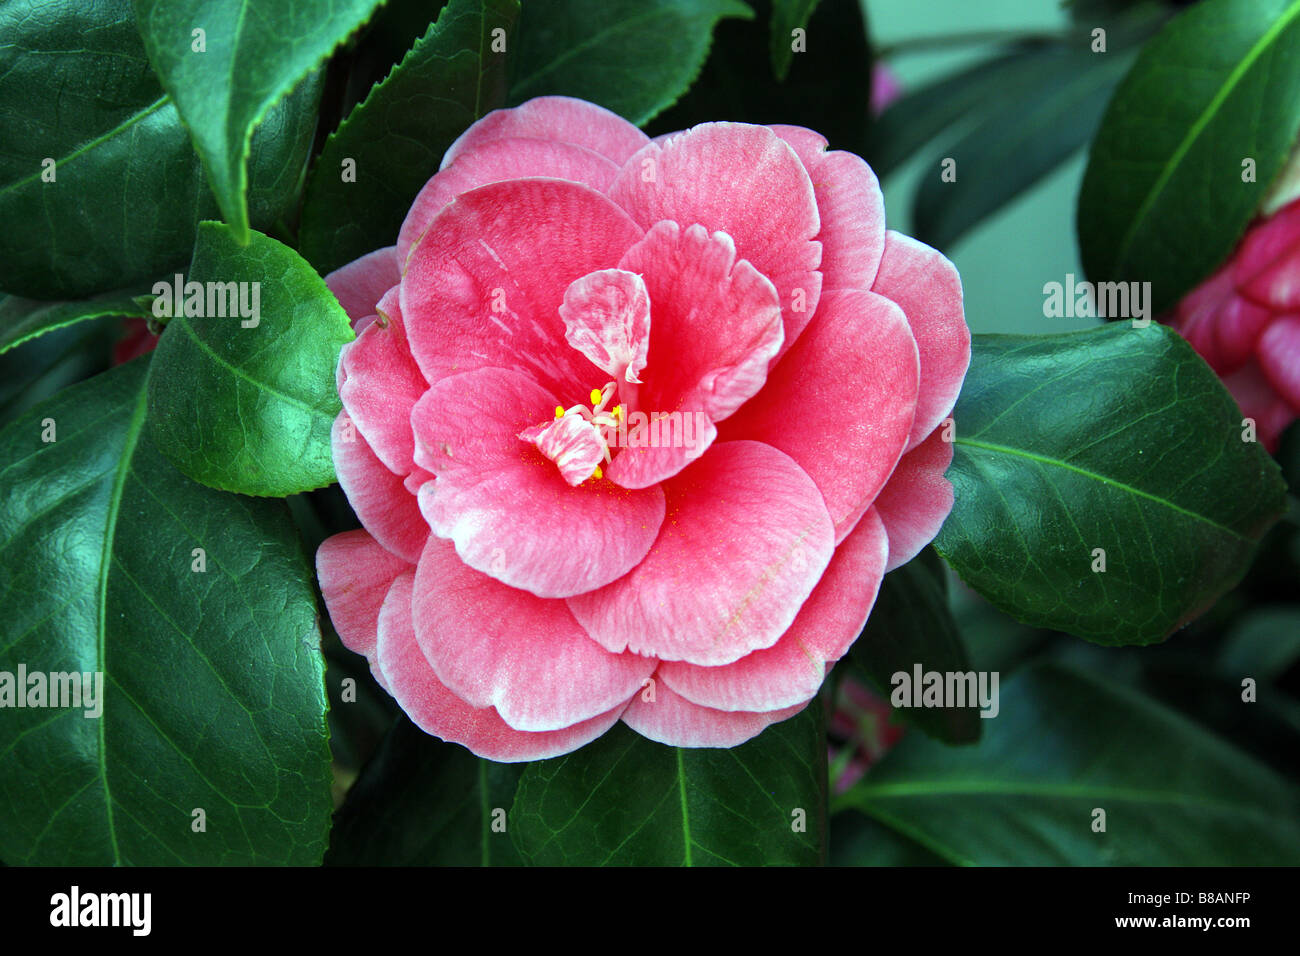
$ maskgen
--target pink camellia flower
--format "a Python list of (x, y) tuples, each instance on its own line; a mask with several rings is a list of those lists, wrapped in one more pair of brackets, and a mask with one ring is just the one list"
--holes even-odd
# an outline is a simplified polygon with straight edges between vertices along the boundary
[(1271, 452), (1276, 450), (1281, 433), (1300, 413), (1300, 200), (1295, 200), (1250, 228), (1230, 260), (1178, 304), (1172, 324), (1220, 376), (1246, 415), (1255, 420), (1259, 438)]
[(633, 125), (587, 102), (549, 96), (485, 116), (455, 142), (409, 212), (394, 246), (371, 253), (327, 277), (360, 332), (339, 359), (338, 378), (343, 410), (335, 425), (333, 451), (339, 480), (365, 529), (333, 536), (317, 552), (319, 583), (344, 644), (367, 657), (376, 678), (423, 730), (499, 762), (537, 759), (573, 751), (621, 721), (650, 739), (681, 746), (733, 747), (804, 708), (861, 629), (885, 571), (910, 559), (933, 537), (952, 506), (952, 489), (942, 476), (953, 454), (938, 428), (955, 401), (970, 358), (958, 275), (943, 255), (885, 227), (882, 194), (868, 165), (803, 128), (713, 123), (651, 141)]

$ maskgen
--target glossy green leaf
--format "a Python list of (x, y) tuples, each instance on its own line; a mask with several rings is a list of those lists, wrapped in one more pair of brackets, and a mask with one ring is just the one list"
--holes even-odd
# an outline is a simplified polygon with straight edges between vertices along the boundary
[(114, 294), (89, 300), (56, 302), (23, 299), (15, 296), (0, 296), (0, 354), (48, 332), (81, 322), (109, 316), (146, 316), (146, 310), (130, 296), (125, 294)]
[(1022, 45), (1009, 52), (979, 62), (920, 87), (907, 91), (884, 111), (872, 127), (864, 154), (879, 177), (884, 177), (901, 165), (926, 143), (958, 127), (961, 123), (1009, 101), (1017, 100), (1021, 91), (1034, 88), (1045, 57), (1059, 57), (1059, 45), (1036, 43)]
[(138, 26), (149, 60), (187, 127), (222, 213), (240, 244), (247, 241), (249, 229), (247, 164), (253, 130), (274, 106), (327, 58), (332, 51), (367, 21), (381, 0), (133, 0)]
[(398, 720), (349, 792), (336, 817), (327, 863), (335, 865), (472, 866), (517, 866), (523, 863), (509, 835), (507, 816), (524, 765), (495, 763), (477, 758), (463, 747), (430, 737), (403, 716)]
[(733, 749), (675, 748), (651, 742), (620, 723), (596, 741), (568, 755), (530, 764), (523, 774), (509, 817), (510, 832), (525, 860), (534, 865), (657, 865), (661, 866), (764, 865), (815, 865), (825, 857), (826, 744), (821, 701), (815, 700), (803, 713), (768, 728), (753, 740)]
[(1278, 469), (1259, 444), (1243, 440), (1241, 411), (1211, 370), (1174, 331), (1156, 324), (1143, 329), (1117, 323), (1087, 331), (1047, 336), (976, 336), (970, 370), (956, 407), (954, 461), (947, 474), (955, 492), (955, 505), (934, 544), (968, 585), (1020, 621), (1073, 633), (1105, 645), (1156, 642), (1209, 606), (1243, 577), (1260, 537), (1284, 510), (1284, 486)]
[(1027, 83), (1016, 96), (1001, 88), (993, 102), (999, 106), (956, 142), (943, 147), (943, 160), (954, 160), (955, 180), (945, 181), (939, 161), (923, 178), (914, 198), (913, 217), (915, 237), (939, 248), (947, 248), (975, 226), (1041, 180), (1090, 140), (1098, 125), (1110, 93), (1132, 61), (1132, 54), (1113, 49), (1104, 56), (1076, 46), (1033, 57), (1036, 68), (1022, 77)]
[(600, 104), (639, 126), (673, 104), (695, 79), (707, 55), (714, 25), (724, 18), (753, 19), (753, 11), (740, 0), (606, 0), (598, 5), (582, 0), (532, 0), (523, 5), (517, 48), (512, 59), (509, 100), (512, 105), (540, 95), (567, 95)]
[[(891, 676), (900, 672), (912, 675), (914, 666), (920, 664), (922, 671), (966, 672), (972, 668), (948, 603), (945, 568), (931, 549), (926, 549), (917, 558), (885, 576), (864, 630), (850, 649), (851, 659), (864, 669), (885, 698), (892, 690)], [(965, 743), (979, 739), (982, 721), (977, 707), (899, 708), (898, 715), (928, 735), (950, 743)]]
[[(1000, 712), (977, 747), (952, 749), (917, 735), (908, 735), (866, 777), (832, 802), (832, 810), (854, 809), (907, 836), (949, 862), (968, 865), (1092, 866), (1287, 865), (1300, 858), (1299, 793), (1289, 781), (1189, 720), (1132, 692), (1056, 666), (1034, 667), (1002, 683)], [(1093, 830), (1097, 809), (1105, 811), (1105, 832)]]
[[(247, 246), (239, 246), (230, 228), (220, 223), (201, 223), (195, 257), (186, 281), (203, 283), (206, 290), (239, 282), (240, 315), (227, 300), (212, 297), (226, 312), (197, 318), (179, 315), (169, 320), (157, 348), (149, 386), (150, 427), (157, 445), (186, 475), (211, 487), (248, 494), (278, 497), (324, 486), (335, 481), (329, 433), (340, 408), (334, 372), (342, 345), (354, 338), (346, 315), (317, 273), (291, 249), (256, 232)], [(243, 318), (243, 305), (254, 305), (254, 291), (260, 306), (255, 316)]]
[(770, 22), (771, 36), (771, 59), (773, 71), (778, 80), (784, 80), (788, 74), (795, 53), (796, 29), (804, 31), (805, 42), (808, 21), (821, 0), (773, 0)]
[[(42, 300), (76, 298), (146, 280), (188, 260), (199, 219), (215, 216), (216, 207), (177, 111), (152, 72), (134, 24), (129, 0), (105, 0), (93, 4), (49, 3), (42, 0), (12, 0), (0, 5), (0, 164), (0, 220), (12, 226), (0, 233), (0, 289)], [(296, 198), (315, 126), (321, 86), (311, 78), (271, 111), (252, 143), (250, 204), (254, 223), (261, 227), (274, 222)]]
[(253, 500), (208, 489), (184, 478), (156, 451), (145, 428), (147, 359), (142, 358), (58, 393), (0, 431), (0, 672), (101, 672), (101, 716), (87, 718), (84, 707), (7, 708), (0, 723), (0, 855), (7, 863), (52, 865), (316, 863), (325, 849), (330, 803), (323, 667), (312, 578), (284, 503)]
[(420, 189), (438, 168), (444, 151), (471, 123), (505, 103), (507, 51), (511, 50), (511, 33), (519, 13), (519, 0), (453, 0), (384, 81), (375, 86), (327, 141), (309, 179), (300, 231), (301, 252), (322, 274), (376, 249), (394, 244), (403, 220)]
[[(1094, 143), (1079, 198), (1078, 231), (1085, 272), (1094, 280), (1151, 281), (1156, 312), (1164, 310), (1211, 272), (1230, 252), (1291, 151), (1300, 128), (1300, 72), (1292, 67), (1300, 55), (1300, 0), (1203, 0), (1170, 22), (1146, 47), (1115, 93)], [(1254, 181), (1245, 181), (1245, 161), (1254, 162)]]
[(826, 137), (832, 148), (862, 153), (869, 126), (872, 57), (863, 16), (857, 0), (821, 0), (809, 19), (807, 29), (808, 52), (795, 55), (785, 80), (778, 81), (769, 66), (771, 0), (751, 0), (754, 18), (722, 20), (716, 29), (712, 49), (698, 78), (676, 104), (655, 118), (646, 130), (651, 137), (680, 130), (705, 122), (728, 121), (762, 124), (802, 125)]

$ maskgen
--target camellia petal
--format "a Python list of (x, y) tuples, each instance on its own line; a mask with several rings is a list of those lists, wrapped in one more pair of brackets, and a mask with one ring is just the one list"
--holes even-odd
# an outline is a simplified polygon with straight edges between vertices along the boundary
[(913, 559), (938, 533), (951, 510), (954, 501), (953, 488), (944, 476), (953, 459), (952, 441), (946, 441), (942, 426), (920, 444), (903, 456), (890, 479), (876, 499), (873, 507), (879, 514), (888, 535), (889, 547), (888, 572)]
[(559, 308), (570, 282), (592, 272), (616, 266), (626, 250), (643, 235), (639, 227), (605, 197), (585, 186), (556, 180), (528, 179), (486, 185), (463, 195), (439, 214), (412, 254), (401, 283), (401, 309), (415, 360), (428, 382), (435, 383), (448, 375), (486, 366), (527, 371), (538, 383), (560, 395), (584, 396), (603, 374), (567, 342)]
[(814, 322), (787, 355), (774, 367), (762, 392), (721, 427), (722, 440), (753, 439), (781, 449), (815, 480), (832, 518), (837, 541), (847, 535), (885, 483), (902, 454), (912, 428), (919, 378), (916, 342), (899, 307), (881, 296), (864, 291), (827, 294)]
[(617, 163), (581, 146), (539, 139), (523, 138), (508, 138), (489, 141), (464, 153), (432, 177), (417, 196), (402, 225), (396, 249), (397, 262), (404, 267), (408, 260), (411, 248), (420, 240), (436, 216), (459, 195), (483, 185), (528, 177), (554, 178), (583, 184), (603, 193), (610, 187), (620, 168)]
[(738, 258), (747, 260), (776, 287), (783, 315), (785, 343), (793, 342), (815, 314), (822, 287), (820, 243), (815, 240), (821, 225), (811, 180), (793, 149), (769, 128), (735, 123), (708, 123), (644, 147), (627, 161), (611, 189), (610, 195), (647, 230), (662, 220), (671, 220), (684, 229), (699, 223), (710, 232), (723, 231), (734, 241)]
[(872, 290), (900, 305), (911, 327), (917, 344), (920, 361), (920, 383), (915, 417), (908, 443), (909, 450), (919, 444), (951, 412), (970, 363), (970, 332), (964, 320), (961, 281), (956, 269), (946, 257), (923, 243), (891, 230), (887, 232), (884, 255)]
[(352, 321), (354, 329), (360, 321), (375, 314), (375, 306), (387, 291), (401, 280), (396, 247), (387, 247), (370, 253), (329, 273), (325, 278), (326, 283)]
[(605, 713), (562, 729), (545, 732), (518, 731), (505, 723), (493, 708), (474, 708), (443, 685), (434, 674), (417, 642), (412, 622), (413, 572), (404, 573), (395, 581), (380, 611), (378, 653), (380, 667), (398, 705), (421, 730), (447, 741), (462, 744), (480, 757), (500, 762), (518, 762), (545, 759), (572, 751), (604, 734), (618, 720), (626, 705), (620, 704)]
[(635, 126), (607, 109), (586, 101), (562, 96), (535, 97), (518, 107), (490, 112), (473, 125), (452, 144), (442, 160), (443, 169), (462, 156), (495, 140), (510, 137), (529, 137), (576, 145), (597, 153), (620, 165), (650, 140)]
[(769, 725), (792, 717), (807, 706), (806, 702), (791, 707), (765, 712), (721, 711), (695, 704), (677, 694), (661, 682), (655, 688), (653, 700), (644, 692), (636, 696), (622, 714), (623, 721), (636, 732), (650, 739), (669, 746), (729, 748), (734, 747), (756, 736)]
[(555, 397), (520, 373), (494, 369), (482, 369), (443, 379), (422, 397), (411, 416), (417, 442), (416, 462), (437, 477), (421, 490), (420, 505), (437, 535), (454, 541), (459, 555), (468, 565), (505, 583), (544, 597), (562, 597), (597, 588), (625, 574), (644, 558), (654, 541), (664, 515), (664, 493), (658, 486), (632, 492), (600, 478), (571, 487), (558, 466), (519, 434), (531, 425), (554, 417)]
[(706, 455), (662, 485), (666, 495), (666, 514), (660, 533), (646, 557), (629, 573), (601, 589), (568, 598), (575, 615), (595, 640), (613, 652), (628, 650), (666, 660), (684, 660), (707, 665), (727, 664), (758, 648), (770, 646), (784, 633), (830, 561), (834, 534), (830, 517), (813, 481), (785, 454), (760, 442), (742, 441), (714, 445)]
[(316, 554), (316, 566), (321, 592), (330, 610), (331, 620), (344, 646), (373, 660), (375, 656), (379, 612), (384, 599), (397, 576), (413, 566), (384, 548), (366, 530), (355, 530), (333, 535), (322, 542)]
[(395, 474), (379, 460), (344, 409), (336, 418), (331, 431), (332, 454), (339, 483), (362, 524), (383, 547), (413, 565), (417, 562), (430, 529), (421, 515), (417, 500), (406, 492), (403, 476)]
[(410, 423), (410, 411), (428, 386), (411, 356), (400, 311), (386, 298), (387, 312), (365, 328), (354, 341), (342, 347), (339, 366), (343, 371), (339, 394), (344, 407), (370, 447), (389, 470), (405, 476), (414, 466), (414, 443)]
[(663, 662), (658, 669), (658, 678), (674, 691), (694, 704), (726, 711), (768, 711), (799, 704), (812, 698), (822, 685), (828, 664), (840, 660), (863, 629), (884, 575), (888, 544), (883, 524), (872, 509), (838, 547), (825, 573), (791, 625), (774, 646), (756, 651), (730, 664), (710, 668), (684, 662)]
[(591, 640), (562, 601), (542, 599), (505, 585), (464, 565), (449, 542), (432, 537), (422, 555), (416, 576), (413, 611), (417, 640), (440, 682), (473, 707), (494, 707), (506, 723), (519, 730), (540, 731), (561, 729), (626, 703), (655, 669), (657, 661), (630, 653), (612, 654)]
[(819, 134), (801, 127), (776, 125), (770, 128), (792, 147), (808, 172), (812, 182), (821, 224), (817, 239), (822, 245), (821, 273), (823, 277), (822, 293), (841, 290), (870, 290), (876, 277), (886, 242), (884, 199), (877, 177), (866, 162), (854, 154), (842, 150), (827, 151), (827, 140)]

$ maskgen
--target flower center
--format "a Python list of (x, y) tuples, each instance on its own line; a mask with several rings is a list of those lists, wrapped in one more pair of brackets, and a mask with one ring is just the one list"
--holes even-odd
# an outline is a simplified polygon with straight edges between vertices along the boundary
[[(567, 408), (556, 405), (554, 421), (529, 427), (518, 434), (521, 439), (534, 445), (548, 458), (553, 461), (569, 485), (576, 486), (587, 480), (603, 478), (601, 463), (611, 463), (610, 435), (621, 427), (628, 410), (623, 404), (611, 405), (619, 385), (612, 380), (601, 389), (591, 389), (589, 405), (577, 404)], [(628, 385), (628, 391), (635, 393), (635, 385)]]

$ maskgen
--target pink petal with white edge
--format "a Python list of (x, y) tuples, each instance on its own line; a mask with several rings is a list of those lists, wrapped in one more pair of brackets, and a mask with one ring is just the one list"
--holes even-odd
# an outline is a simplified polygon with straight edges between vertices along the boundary
[(836, 550), (829, 567), (787, 631), (774, 646), (756, 651), (731, 664), (715, 667), (703, 667), (680, 662), (663, 662), (657, 671), (661, 681), (677, 693), (697, 705), (729, 711), (768, 711), (799, 704), (812, 698), (822, 686), (827, 666), (842, 658), (862, 630), (876, 598), (885, 569), (888, 545), (883, 524), (871, 509)]
[(588, 637), (563, 601), (542, 599), (502, 584), (464, 565), (449, 542), (431, 537), (418, 566), (412, 614), (418, 643), (440, 682), (473, 707), (494, 707), (505, 722), (517, 730), (544, 731), (561, 729), (625, 704), (655, 669), (657, 661), (632, 654), (611, 654)]
[(429, 532), (429, 527), (421, 515), (416, 498), (407, 493), (403, 477), (392, 472), (378, 458), (344, 410), (335, 420), (331, 433), (332, 454), (340, 486), (361, 523), (383, 547), (413, 565), (417, 562)]
[(545, 96), (531, 99), (517, 107), (493, 111), (469, 127), (449, 148), (443, 158), (441, 166), (445, 168), (460, 157), (495, 140), (517, 137), (530, 137), (577, 145), (593, 151), (620, 165), (650, 140), (635, 126), (612, 112), (587, 101), (561, 96)]
[(395, 247), (387, 247), (367, 254), (335, 270), (324, 277), (327, 286), (339, 301), (351, 320), (355, 331), (360, 320), (374, 315), (376, 305), (385, 293), (400, 281), (401, 277)]
[(920, 360), (920, 386), (915, 419), (908, 443), (909, 450), (923, 441), (950, 412), (956, 400), (970, 362), (970, 332), (964, 320), (961, 281), (956, 269), (948, 259), (932, 248), (911, 238), (891, 230), (887, 232), (884, 255), (872, 290), (890, 299), (902, 308), (916, 339)]
[[(815, 240), (821, 226), (815, 195), (808, 173), (790, 145), (766, 127), (734, 123), (706, 123), (644, 147), (625, 163), (609, 194), (646, 229), (665, 219), (684, 227), (701, 223), (709, 232), (723, 231), (733, 239), (738, 257), (747, 260), (776, 287), (782, 310), (785, 348), (796, 339), (815, 313), (822, 288), (822, 245)], [(657, 303), (651, 290), (652, 310)]]
[(776, 125), (770, 128), (793, 148), (807, 170), (812, 182), (822, 227), (816, 239), (822, 243), (822, 293), (839, 290), (870, 290), (876, 277), (886, 242), (884, 198), (877, 177), (866, 162), (854, 154), (839, 150), (827, 151), (827, 139), (803, 127)]
[(1230, 268), (1236, 285), (1245, 296), (1275, 312), (1300, 311), (1300, 202), (1294, 202), (1249, 230), (1232, 260)]
[(640, 275), (620, 269), (599, 270), (575, 280), (567, 289), (559, 311), (566, 325), (566, 341), (599, 368), (619, 381), (637, 384), (641, 383), (640, 374), (646, 364), (650, 334), (650, 305), (646, 287)]
[[(727, 418), (764, 386), (769, 365), (779, 350), (784, 332), (776, 288), (746, 261), (737, 261), (734, 242), (724, 233), (710, 234), (699, 224), (683, 229), (667, 220), (659, 223), (623, 257), (620, 268), (643, 275), (653, 309), (645, 383), (637, 392), (630, 412), (627, 443), (608, 470), (609, 479), (627, 488), (641, 488), (669, 478), (705, 452), (717, 434), (712, 424)], [(681, 414), (680, 433), (663, 438), (664, 423), (636, 422), (637, 413), (648, 416)], [(671, 417), (667, 420), (676, 432), (677, 426)]]
[(385, 296), (384, 315), (364, 329), (354, 341), (343, 346), (340, 355), (340, 365), (343, 370), (340, 398), (344, 407), (370, 447), (389, 470), (404, 476), (414, 468), (414, 444), (410, 423), (410, 411), (428, 386), (411, 356), (403, 321), (394, 296)]
[(1257, 351), (1259, 364), (1270, 383), (1283, 398), (1300, 414), (1300, 316), (1283, 316), (1275, 319), (1260, 336)]
[(351, 650), (374, 661), (380, 608), (394, 580), (402, 572), (413, 569), (412, 565), (386, 550), (366, 530), (353, 530), (334, 535), (322, 542), (316, 554), (316, 566), (319, 583), (331, 620), (343, 644)]
[(576, 618), (601, 645), (616, 653), (626, 650), (666, 660), (683, 660), (706, 665), (726, 664), (776, 642), (788, 628), (830, 561), (833, 550), (833, 526), (815, 484), (789, 456), (757, 441), (717, 444), (703, 457), (662, 485), (666, 498), (666, 515), (659, 535), (647, 556), (629, 573), (604, 588), (568, 598)]
[(462, 559), (474, 568), (513, 587), (522, 588), (542, 597), (564, 597), (602, 586), (626, 573), (647, 555), (664, 516), (664, 494), (658, 486), (633, 492), (601, 478), (571, 488), (556, 465), (518, 435), (532, 424), (554, 420), (555, 396), (520, 373), (495, 369), (482, 369), (442, 379), (418, 402), (412, 414), (418, 464), (437, 477), (421, 490), (420, 506), (437, 535), (453, 540)]
[(886, 571), (891, 571), (913, 559), (938, 533), (951, 510), (954, 499), (952, 486), (944, 476), (953, 458), (952, 442), (943, 440), (944, 431), (942, 427), (902, 458), (890, 479), (875, 500), (874, 508), (879, 514), (888, 535), (889, 557)]
[(541, 177), (572, 181), (586, 185), (600, 192), (607, 191), (619, 171), (619, 164), (583, 147), (541, 139), (511, 138), (491, 141), (462, 155), (451, 165), (446, 165), (427, 182), (415, 199), (401, 227), (396, 250), (398, 264), (406, 264), (412, 248), (421, 238), (438, 213), (458, 196), (482, 185), (522, 178)]
[(843, 540), (870, 505), (901, 457), (913, 424), (919, 374), (916, 343), (900, 308), (888, 299), (870, 292), (839, 292), (827, 294), (814, 321), (789, 354), (772, 369), (764, 389), (721, 427), (721, 440), (752, 439), (780, 448), (816, 481), (834, 523), (836, 540)]
[(524, 179), (482, 186), (461, 196), (437, 216), (423, 240), (414, 248), (401, 284), (401, 309), (414, 356), (427, 381), (433, 383), (450, 374), (488, 367), (526, 371), (537, 381), (564, 398), (565, 408), (604, 383), (602, 373), (565, 341), (565, 326), (558, 311), (570, 282), (597, 270), (615, 267), (625, 251), (643, 235), (639, 227), (604, 196), (582, 185), (554, 180)]
[(806, 702), (783, 709), (759, 713), (717, 710), (694, 704), (659, 682), (656, 688), (653, 702), (645, 701), (648, 691), (637, 694), (622, 715), (623, 722), (644, 737), (670, 746), (726, 748), (735, 747), (756, 736), (769, 725), (792, 717), (807, 706)]
[(412, 621), (413, 572), (406, 572), (395, 581), (381, 609), (379, 624), (379, 662), (391, 692), (404, 713), (422, 730), (441, 739), (463, 745), (478, 756), (500, 762), (517, 762), (544, 759), (570, 752), (599, 737), (615, 724), (625, 707), (622, 703), (605, 713), (563, 729), (546, 732), (522, 732), (507, 725), (493, 708), (473, 708), (438, 681), (417, 642)]

